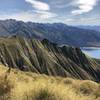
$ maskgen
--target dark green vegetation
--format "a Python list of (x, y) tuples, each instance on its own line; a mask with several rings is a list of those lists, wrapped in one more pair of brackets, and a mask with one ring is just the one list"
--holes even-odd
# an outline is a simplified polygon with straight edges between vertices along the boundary
[(15, 68), (17, 68), (24, 71), (30, 71), (42, 74), (44, 74), (56, 76), (69, 77), (81, 79), (87, 79), (95, 81), (100, 81), (100, 64), (95, 60), (88, 57), (84, 54), (82, 52), (79, 48), (71, 47), (68, 46), (58, 47), (56, 44), (52, 43), (45, 39), (41, 41), (34, 39), (28, 39), (20, 37), (18, 37), (14, 36), (16, 37), (4, 38), (0, 38), (0, 61), (3, 65)]

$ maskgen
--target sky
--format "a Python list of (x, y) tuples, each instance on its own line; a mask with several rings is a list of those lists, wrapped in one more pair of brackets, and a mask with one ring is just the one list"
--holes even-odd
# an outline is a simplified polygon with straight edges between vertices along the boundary
[(100, 25), (100, 0), (0, 0), (0, 20), (11, 19), (21, 20), (25, 22), (32, 21), (32, 22), (45, 23), (58, 23), (58, 22), (67, 24), (72, 25)]

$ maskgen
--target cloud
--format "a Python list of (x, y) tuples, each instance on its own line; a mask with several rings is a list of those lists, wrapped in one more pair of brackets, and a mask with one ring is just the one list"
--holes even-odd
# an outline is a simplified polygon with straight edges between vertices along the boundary
[(52, 19), (53, 18), (57, 17), (57, 14), (50, 11), (50, 6), (46, 3), (34, 0), (25, 0), (26, 2), (31, 4), (33, 8), (33, 10), (23, 11), (17, 10), (19, 11), (14, 11), (12, 12), (8, 11), (8, 13), (6, 12), (7, 13), (3, 12), (1, 13), (0, 11), (0, 18), (1, 20), (8, 19), (12, 19), (21, 20), (25, 22), (29, 21), (36, 22), (45, 22)]
[[(43, 20), (46, 19), (44, 20), (52, 18), (57, 16), (57, 14), (52, 12), (50, 12), (50, 7), (48, 3), (47, 5), (47, 3), (35, 0), (25, 0), (26, 2), (31, 4), (33, 8), (31, 15), (32, 16), (37, 19), (34, 20), (38, 19), (41, 20)], [(33, 12), (33, 16), (32, 14)], [(35, 10), (34, 11), (34, 9), (35, 9)]]
[(40, 11), (36, 10), (35, 12), (38, 14), (41, 19), (47, 19), (52, 18), (57, 16), (57, 14), (51, 12), (45, 11)]
[(41, 10), (45, 11), (50, 10), (50, 7), (47, 3), (39, 1), (33, 0), (24, 0), (27, 2), (31, 4), (33, 8), (35, 8), (37, 10)]
[(73, 9), (72, 14), (77, 15), (90, 12), (91, 11), (92, 11), (97, 4), (97, 1), (99, 0), (75, 0), (74, 4), (77, 5), (75, 6), (79, 8), (74, 10)]
[(69, 22), (73, 22), (74, 20), (75, 19), (69, 18), (64, 21)]
[(62, 9), (60, 8), (66, 8), (71, 6), (73, 2), (73, 0), (55, 0), (57, 1), (51, 0), (50, 2), (53, 6), (54, 4), (54, 7)]
[(25, 11), (27, 12), (23, 11), (17, 12), (11, 13), (13, 12), (9, 13), (3, 13), (5, 12), (0, 13), (0, 20), (11, 19), (21, 20), (25, 22), (29, 21), (36, 22), (44, 22), (49, 20), (47, 19), (55, 18), (57, 15), (54, 13), (53, 13), (46, 11), (40, 11), (35, 10), (31, 11)]
[(33, 18), (33, 16), (30, 12), (26, 12), (22, 11), (23, 12), (20, 12), (16, 13), (18, 12), (14, 13), (3, 13), (1, 14), (0, 12), (1, 17), (0, 15), (0, 20), (11, 19), (13, 19), (25, 21), (30, 21), (28, 20)]
[(66, 20), (65, 19), (66, 23), (73, 25), (100, 25), (99, 21), (100, 23), (100, 17), (98, 16), (96, 17), (92, 17), (82, 18), (78, 19), (77, 17), (77, 19), (75, 18)]

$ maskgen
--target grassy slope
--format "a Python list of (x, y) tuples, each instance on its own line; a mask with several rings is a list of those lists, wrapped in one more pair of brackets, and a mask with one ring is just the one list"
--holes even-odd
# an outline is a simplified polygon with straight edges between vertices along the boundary
[(51, 43), (47, 40), (40, 41), (35, 39), (30, 40), (30, 39), (25, 38), (21, 37), (13, 37), (9, 38), (0, 38), (0, 62), (6, 66), (11, 66), (15, 68), (18, 68), (22, 70), (26, 70), (38, 73), (50, 75), (55, 76), (72, 77), (70, 78), (86, 79), (96, 81), (100, 81), (100, 70), (99, 68), (100, 64), (99, 64), (94, 60), (89, 57), (85, 56), (81, 51), (80, 49), (72, 47), (66, 46), (62, 47), (58, 47), (58, 46), (52, 43)]
[[(11, 74), (8, 74), (6, 73), (8, 68), (7, 68), (2, 65), (0, 65), (0, 100), (34, 100), (100, 100), (100, 85), (97, 83), (90, 81), (86, 80), (82, 81), (83, 80), (77, 80), (69, 78), (53, 77), (47, 76), (43, 74), (43, 75), (33, 73), (29, 72), (23, 72), (16, 69), (12, 69), (10, 73)], [(4, 76), (7, 75), (7, 77)], [(6, 78), (8, 79), (5, 79)]]

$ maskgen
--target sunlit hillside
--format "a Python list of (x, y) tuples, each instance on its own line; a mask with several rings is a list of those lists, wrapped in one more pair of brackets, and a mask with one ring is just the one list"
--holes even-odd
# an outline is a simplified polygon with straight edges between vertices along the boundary
[(85, 80), (78, 80), (69, 78), (53, 77), (44, 75), (44, 74), (42, 75), (29, 72), (23, 72), (16, 69), (11, 69), (10, 73), (8, 69), (8, 68), (2, 65), (0, 65), (0, 100), (100, 100), (100, 84), (91, 81)]
[(89, 57), (84, 54), (79, 48), (68, 46), (62, 46), (60, 47), (56, 44), (51, 42), (46, 39), (42, 40), (32, 39), (21, 37), (16, 36), (12, 37), (4, 37), (6, 38), (1, 37), (0, 40), (0, 61), (3, 65), (19, 69), (25, 71), (29, 71), (47, 75), (68, 77), (80, 79), (91, 80), (98, 82), (100, 82), (100, 65), (96, 60)]

